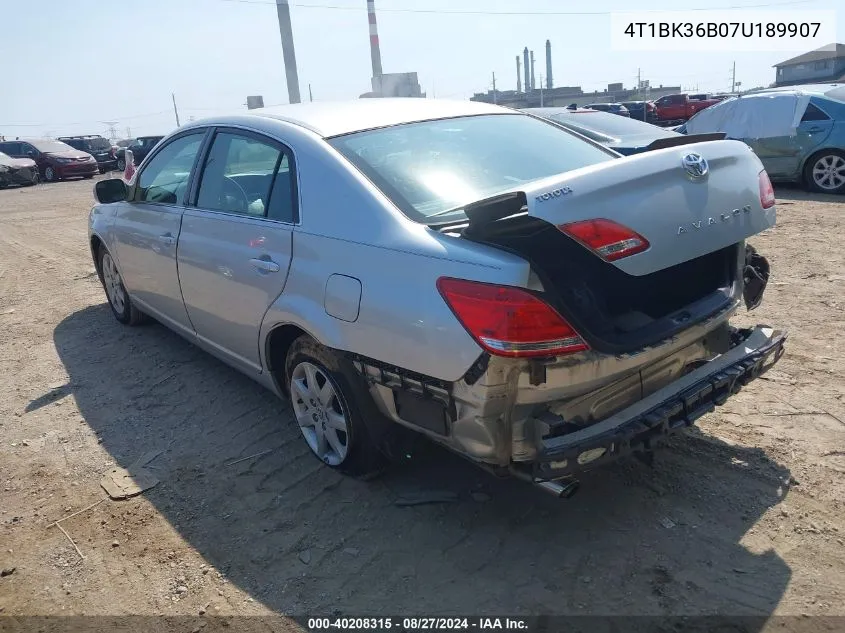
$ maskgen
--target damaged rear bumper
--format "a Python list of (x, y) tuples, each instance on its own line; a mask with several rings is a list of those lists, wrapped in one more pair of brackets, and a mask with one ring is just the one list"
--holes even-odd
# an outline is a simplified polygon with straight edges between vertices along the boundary
[(566, 478), (592, 467), (599, 466), (633, 452), (650, 450), (663, 439), (691, 425), (699, 418), (724, 402), (749, 382), (765, 372), (782, 357), (787, 334), (764, 326), (736, 332), (741, 341), (730, 350), (640, 401), (593, 425), (565, 435), (541, 439), (540, 449), (535, 460), (521, 468), (523, 476), (529, 474), (522, 469), (531, 468), (530, 476), (536, 483)]

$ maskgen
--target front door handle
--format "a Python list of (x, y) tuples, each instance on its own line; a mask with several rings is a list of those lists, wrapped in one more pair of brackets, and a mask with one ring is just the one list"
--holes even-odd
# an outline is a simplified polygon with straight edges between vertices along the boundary
[(279, 272), (280, 268), (279, 264), (271, 260), (267, 259), (252, 258), (249, 263), (258, 270), (265, 272)]
[(158, 237), (159, 241), (169, 246), (175, 244), (175, 239), (172, 235), (168, 233), (169, 234), (163, 234)]

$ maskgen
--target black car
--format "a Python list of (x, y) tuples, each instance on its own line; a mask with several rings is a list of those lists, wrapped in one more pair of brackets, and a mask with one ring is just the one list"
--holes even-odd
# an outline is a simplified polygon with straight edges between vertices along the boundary
[(131, 149), (135, 165), (139, 165), (146, 156), (158, 143), (165, 136), (161, 135), (155, 135), (153, 136), (142, 136), (134, 139), (125, 147), (118, 148), (116, 152), (117, 164), (117, 168), (121, 171), (125, 169), (125, 150)]
[(629, 112), (630, 118), (651, 123), (657, 120), (656, 109), (653, 102), (647, 101), (628, 101), (621, 104), (626, 107)]
[(5, 188), (6, 186), (15, 184), (27, 186), (38, 184), (39, 179), (39, 171), (36, 162), (28, 158), (13, 158), (0, 151), (0, 189)]
[(631, 155), (653, 150), (707, 140), (716, 140), (724, 138), (724, 134), (699, 135), (694, 137), (683, 135), (673, 131), (631, 118), (621, 118), (613, 114), (587, 109), (576, 109), (557, 107), (548, 108), (527, 108), (524, 112), (544, 118), (603, 145), (623, 155)]
[(97, 162), (101, 174), (118, 168), (118, 162), (116, 153), (111, 144), (107, 139), (99, 135), (82, 135), (78, 136), (59, 137), (58, 140), (69, 145), (75, 149), (85, 152), (93, 156)]

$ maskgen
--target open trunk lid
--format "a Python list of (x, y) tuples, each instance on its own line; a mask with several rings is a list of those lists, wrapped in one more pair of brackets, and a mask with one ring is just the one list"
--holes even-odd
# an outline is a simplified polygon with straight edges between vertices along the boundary
[(505, 224), (509, 215), (530, 216), (554, 225), (601, 218), (621, 224), (646, 238), (649, 244), (648, 250), (611, 262), (615, 266), (631, 276), (647, 275), (728, 247), (773, 226), (775, 222), (775, 207), (763, 209), (758, 178), (764, 166), (748, 146), (738, 141), (718, 140), (656, 150), (583, 168), (521, 186), (513, 200), (523, 206), (520, 211), (511, 204), (498, 204), (493, 210), (483, 201), (466, 208), (471, 227), (500, 220)]
[[(504, 249), (528, 260), (542, 287), (542, 296), (577, 330), (593, 349), (609, 353), (627, 353), (654, 344), (728, 309), (738, 300), (748, 256), (744, 240), (775, 224), (774, 207), (762, 207), (759, 175), (763, 168), (757, 157), (742, 143), (722, 140), (656, 150), (645, 154), (610, 161), (539, 181), (515, 191), (469, 205), (464, 209), (470, 223), (461, 232), (462, 237)], [(586, 220), (605, 219), (623, 225), (648, 241), (646, 250), (608, 261), (559, 226)], [(687, 170), (685, 163), (702, 168), (702, 158), (707, 168)]]

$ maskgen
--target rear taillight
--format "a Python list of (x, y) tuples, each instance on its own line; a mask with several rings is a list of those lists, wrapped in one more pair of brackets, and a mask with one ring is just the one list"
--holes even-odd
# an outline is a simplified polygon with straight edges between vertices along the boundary
[(763, 170), (758, 174), (759, 192), (761, 205), (763, 209), (768, 209), (775, 205), (775, 196), (772, 184), (765, 170)]
[(560, 225), (559, 229), (592, 250), (606, 261), (614, 261), (647, 250), (650, 246), (648, 241), (643, 236), (624, 226), (606, 219), (594, 219)]
[(463, 326), (484, 349), (494, 355), (512, 357), (530, 357), (562, 355), (585, 350), (589, 348), (578, 334), (552, 307), (528, 292), (518, 288), (450, 278), (440, 278), (437, 282), (438, 290)]

